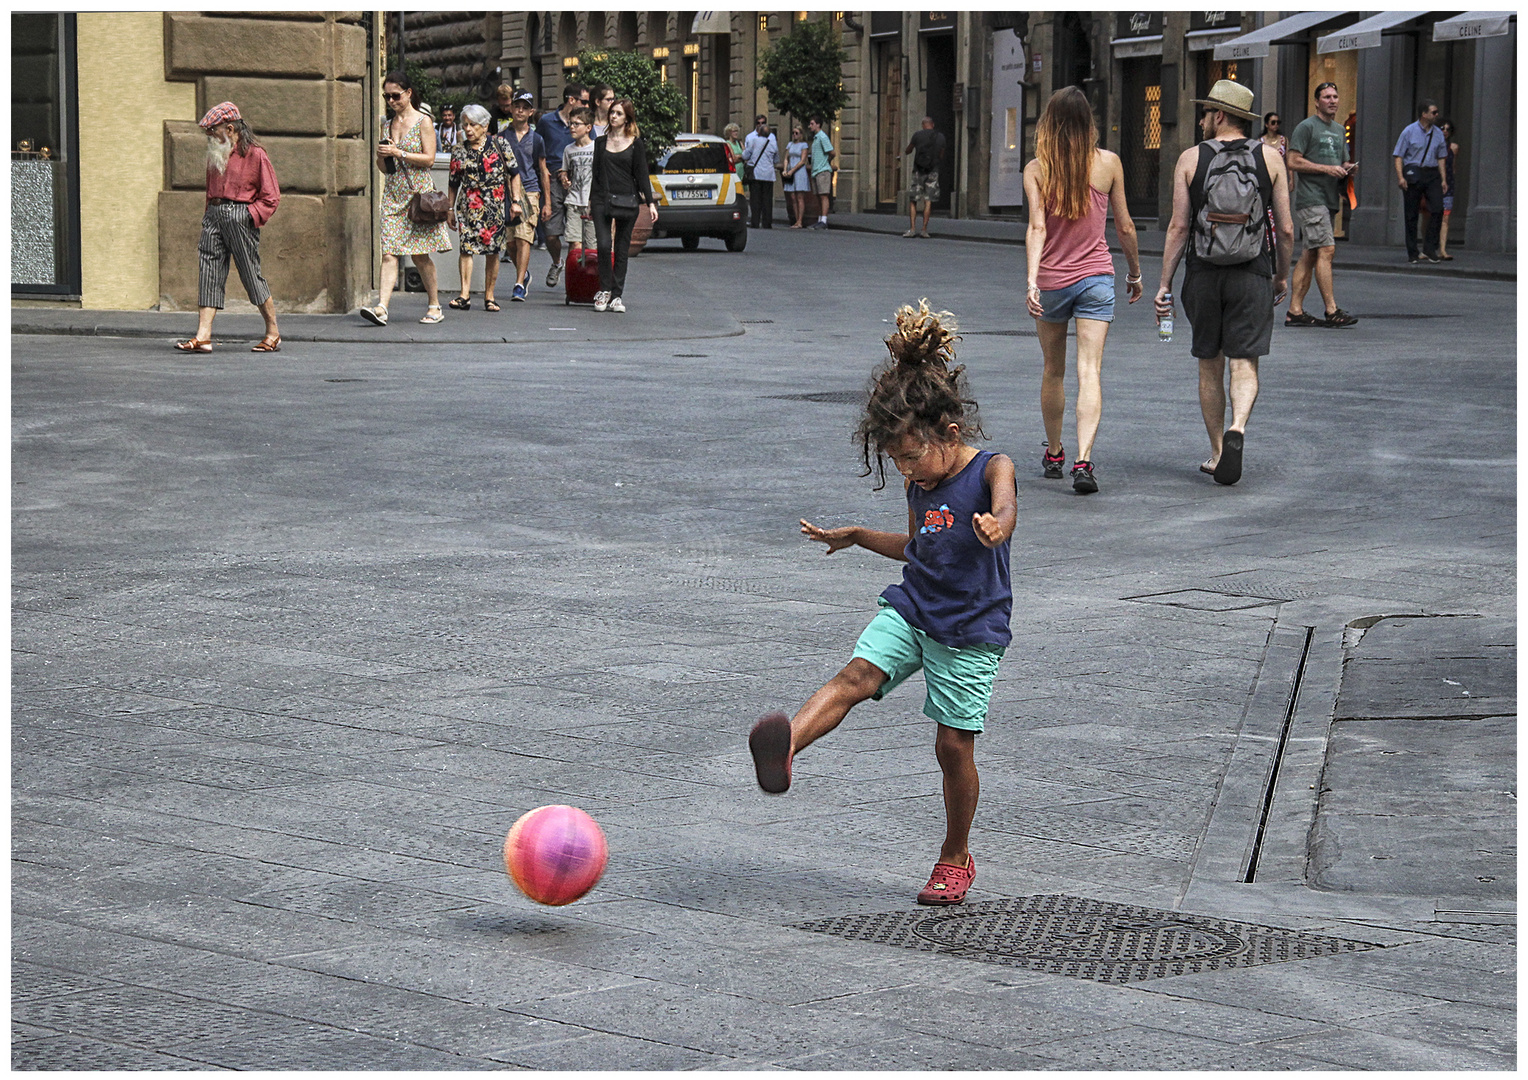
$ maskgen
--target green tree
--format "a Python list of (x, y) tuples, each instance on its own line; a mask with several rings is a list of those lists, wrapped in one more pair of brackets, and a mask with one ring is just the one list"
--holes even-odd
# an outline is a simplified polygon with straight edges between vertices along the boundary
[(822, 117), (825, 126), (830, 124), (850, 100), (841, 83), (841, 65), (848, 57), (847, 51), (841, 48), (830, 23), (825, 21), (794, 22), (791, 32), (759, 55), (757, 85), (767, 91), (770, 105), (777, 110), (803, 122), (814, 115)]
[(578, 80), (586, 85), (602, 82), (611, 84), (618, 98), (629, 98), (635, 106), (638, 122), (651, 159), (674, 144), (685, 110), (684, 98), (676, 86), (663, 80), (659, 69), (652, 59), (640, 52), (630, 51), (585, 49), (578, 54)]

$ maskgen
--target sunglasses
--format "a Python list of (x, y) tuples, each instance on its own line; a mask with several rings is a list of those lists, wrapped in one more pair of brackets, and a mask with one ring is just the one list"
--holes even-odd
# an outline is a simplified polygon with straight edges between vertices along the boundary
[(401, 93), (385, 93), (384, 96), (385, 100), (390, 101), (400, 101), (405, 95)]

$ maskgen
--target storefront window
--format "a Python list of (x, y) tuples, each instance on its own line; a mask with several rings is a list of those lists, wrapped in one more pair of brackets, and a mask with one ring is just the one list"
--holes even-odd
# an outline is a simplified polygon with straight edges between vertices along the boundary
[(12, 178), (11, 201), (13, 293), (79, 294), (78, 183), (76, 116), (74, 77), (74, 15), (12, 14)]

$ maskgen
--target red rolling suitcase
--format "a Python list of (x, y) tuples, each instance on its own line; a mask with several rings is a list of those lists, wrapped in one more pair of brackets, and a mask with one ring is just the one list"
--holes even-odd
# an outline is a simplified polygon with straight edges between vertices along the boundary
[(595, 249), (583, 249), (581, 260), (575, 261), (570, 251), (564, 272), (565, 290), (565, 305), (580, 304), (593, 305), (595, 294), (599, 289), (599, 280), (597, 254)]

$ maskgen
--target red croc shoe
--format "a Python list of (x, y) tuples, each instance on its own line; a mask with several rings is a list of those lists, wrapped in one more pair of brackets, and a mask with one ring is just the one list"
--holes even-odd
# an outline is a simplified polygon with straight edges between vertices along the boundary
[(964, 868), (936, 861), (931, 877), (917, 897), (917, 903), (921, 905), (940, 906), (959, 904), (963, 902), (974, 879), (974, 857), (968, 853), (968, 863)]
[(791, 779), (791, 746), (792, 736), (790, 722), (783, 713), (773, 712), (762, 717), (754, 726), (749, 737), (749, 746), (754, 761), (758, 783), (765, 792), (774, 794), (783, 793), (789, 788)]

